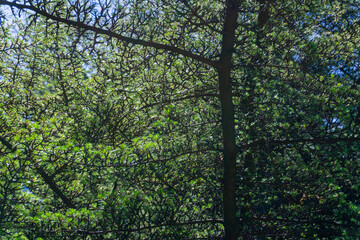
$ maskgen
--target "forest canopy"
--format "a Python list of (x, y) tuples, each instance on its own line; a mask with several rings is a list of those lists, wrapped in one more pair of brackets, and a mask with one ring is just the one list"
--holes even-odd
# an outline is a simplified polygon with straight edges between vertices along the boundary
[(360, 74), (360, 14), (358, 1), (352, 0), (278, 0), (146, 0), (22, 0), (14, 1), (0, 0), (0, 239), (326, 239), (357, 239), (360, 235)]

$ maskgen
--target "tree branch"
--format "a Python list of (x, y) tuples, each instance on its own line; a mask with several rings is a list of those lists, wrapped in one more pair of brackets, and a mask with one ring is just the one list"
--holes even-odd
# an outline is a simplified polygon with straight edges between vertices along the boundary
[(167, 51), (179, 54), (193, 59), (218, 69), (218, 63), (211, 60), (202, 56), (198, 55), (177, 47), (149, 41), (127, 37), (117, 33), (111, 31), (86, 24), (82, 22), (75, 21), (57, 16), (55, 16), (41, 9), (31, 5), (20, 4), (15, 1), (11, 2), (2, 0), (0, 0), (0, 5), (4, 5), (16, 8), (20, 10), (30, 10), (49, 19), (59, 22), (67, 24), (67, 25), (79, 28), (97, 33), (106, 35), (127, 43), (131, 43), (135, 45), (139, 45)]
[(293, 139), (275, 140), (277, 139), (271, 140), (261, 139), (248, 144), (245, 144), (240, 147), (240, 149), (248, 149), (246, 148), (262, 145), (277, 145), (286, 144), (307, 143), (328, 144), (326, 143), (333, 144), (339, 142), (353, 142), (360, 141), (360, 137), (350, 137), (348, 138), (322, 138), (302, 139)]
[(194, 16), (200, 20), (200, 23), (206, 26), (211, 30), (218, 33), (223, 34), (224, 34), (223, 31), (216, 29), (215, 28), (210, 26), (207, 21), (204, 20), (197, 12), (197, 11), (190, 6), (187, 0), (180, 0), (191, 12), (193, 16)]
[(16, 151), (16, 147), (14, 148), (11, 143), (7, 141), (4, 137), (0, 136), (0, 142), (5, 146), (13, 153)]
[(181, 98), (173, 99), (169, 99), (161, 101), (148, 104), (139, 108), (139, 110), (140, 110), (151, 107), (158, 105), (164, 104), (168, 104), (172, 103), (189, 99), (193, 98), (206, 97), (218, 97), (218, 94), (208, 93), (204, 93), (206, 94), (199, 94), (189, 95)]
[(72, 208), (76, 208), (74, 202), (73, 204), (72, 200), (67, 197), (59, 188), (52, 177), (47, 174), (42, 167), (38, 166), (36, 168), (37, 171), (41, 176), (47, 185), (53, 190), (56, 195), (60, 197), (67, 207)]
[[(60, 197), (67, 207), (72, 208), (76, 208), (74, 202), (73, 204), (72, 200), (67, 197), (60, 189), (57, 185), (53, 178), (54, 177), (49, 176), (42, 167), (38, 166), (35, 167), (36, 170), (40, 175), (43, 179), (44, 181), (56, 195)], [(14, 147), (11, 143), (1, 136), (0, 137), (0, 142), (7, 147), (10, 151), (14, 153), (15, 152), (17, 148), (16, 146)]]
[(118, 232), (137, 232), (142, 230), (146, 230), (163, 227), (172, 226), (180, 226), (196, 224), (215, 223), (223, 223), (223, 220), (221, 219), (210, 219), (208, 220), (197, 220), (184, 222), (172, 223), (168, 223), (156, 225), (145, 226), (137, 228), (123, 229), (108, 230), (98, 231), (78, 230), (77, 232), (85, 234), (93, 235), (94, 234), (104, 234)]

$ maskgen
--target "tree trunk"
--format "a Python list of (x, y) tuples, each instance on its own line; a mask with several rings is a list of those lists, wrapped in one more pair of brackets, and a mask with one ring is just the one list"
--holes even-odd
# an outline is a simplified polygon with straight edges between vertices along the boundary
[(225, 239), (228, 240), (237, 239), (237, 232), (236, 209), (236, 199), (235, 195), (236, 187), (236, 159), (237, 153), (235, 139), (234, 114), (232, 99), (231, 89), (231, 85), (229, 83), (230, 77), (224, 73), (219, 72), (219, 82), (220, 94), (222, 113), (222, 127), (223, 135), (224, 157), (224, 161), (223, 165), (224, 169), (223, 183), (224, 187), (223, 192), (223, 203), (225, 235)]
[(237, 239), (238, 235), (238, 229), (236, 217), (236, 213), (237, 209), (236, 204), (236, 161), (237, 151), (235, 137), (234, 108), (233, 104), (231, 80), (232, 56), (234, 42), (235, 30), (237, 26), (237, 21), (239, 4), (239, 0), (229, 0), (227, 1), (225, 21), (223, 30), (222, 49), (218, 69), (220, 101), (221, 101), (222, 119), (223, 142), (224, 152), (224, 171), (223, 182), (224, 186), (223, 193), (225, 240), (230, 240)]

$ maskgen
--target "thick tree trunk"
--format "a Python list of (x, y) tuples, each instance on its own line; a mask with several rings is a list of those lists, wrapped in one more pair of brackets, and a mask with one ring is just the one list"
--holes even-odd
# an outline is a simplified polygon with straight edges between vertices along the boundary
[(220, 99), (221, 103), (222, 117), (223, 144), (224, 150), (224, 172), (223, 181), (224, 187), (223, 191), (224, 217), (225, 239), (230, 240), (237, 239), (238, 235), (238, 229), (236, 217), (236, 213), (237, 209), (236, 204), (236, 163), (237, 151), (235, 137), (234, 108), (233, 104), (231, 80), (232, 55), (234, 44), (235, 30), (237, 26), (237, 21), (239, 4), (239, 0), (229, 0), (227, 1), (225, 21), (223, 31), (222, 48), (218, 70)]

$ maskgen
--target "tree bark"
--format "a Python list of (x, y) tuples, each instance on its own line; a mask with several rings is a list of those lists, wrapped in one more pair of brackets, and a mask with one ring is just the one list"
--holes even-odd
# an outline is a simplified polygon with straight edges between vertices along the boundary
[(223, 211), (224, 217), (225, 239), (228, 240), (238, 239), (238, 229), (236, 217), (236, 213), (237, 209), (236, 204), (236, 163), (237, 151), (235, 137), (235, 133), (234, 110), (232, 92), (231, 76), (232, 62), (232, 55), (234, 46), (235, 30), (237, 26), (238, 11), (239, 5), (239, 0), (228, 0), (227, 2), (222, 43), (222, 47), (218, 70), (218, 80), (222, 114), (223, 148), (224, 146), (224, 171), (223, 182), (224, 186), (223, 193)]

